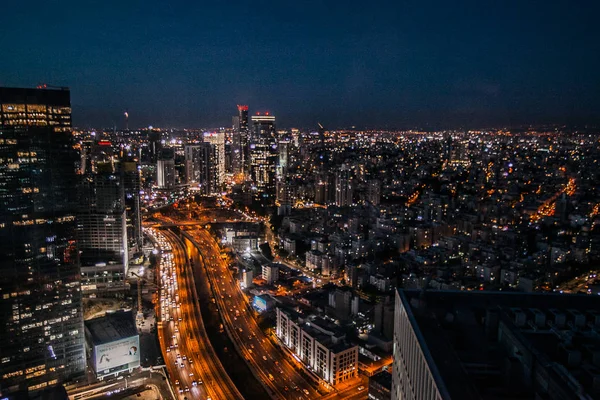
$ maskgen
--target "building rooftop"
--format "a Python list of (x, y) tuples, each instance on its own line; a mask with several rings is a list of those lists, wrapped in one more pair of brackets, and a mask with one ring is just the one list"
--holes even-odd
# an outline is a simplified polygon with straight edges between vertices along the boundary
[(102, 317), (85, 321), (86, 330), (90, 333), (92, 342), (94, 345), (98, 345), (108, 343), (125, 338), (138, 335), (138, 333), (134, 321), (134, 317), (132, 311), (118, 311), (113, 313), (109, 313)]
[(0, 103), (36, 104), (42, 104), (64, 106), (70, 106), (70, 92), (68, 88), (60, 89), (45, 88), (41, 89), (33, 88), (24, 88), (0, 87)]
[(382, 371), (376, 374), (375, 374), (369, 378), (369, 383), (374, 382), (389, 390), (391, 390), (392, 382), (392, 375), (387, 371)]
[(597, 356), (600, 343), (600, 319), (596, 311), (600, 306), (599, 296), (509, 293), (505, 292), (425, 291), (399, 291), (401, 300), (416, 325), (414, 329), (436, 382), (440, 379), (450, 398), (504, 399), (534, 396), (537, 383), (531, 381), (537, 377), (526, 376), (525, 370), (544, 370), (551, 382), (547, 387), (555, 393), (565, 393), (566, 400), (576, 384), (578, 393), (587, 393), (592, 396), (600, 395), (593, 384), (600, 376)]

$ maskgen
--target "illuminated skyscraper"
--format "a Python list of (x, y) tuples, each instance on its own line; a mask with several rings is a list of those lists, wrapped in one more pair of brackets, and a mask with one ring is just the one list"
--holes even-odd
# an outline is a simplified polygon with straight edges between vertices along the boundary
[(289, 162), (290, 142), (289, 140), (280, 140), (278, 144), (278, 154), (277, 177), (284, 177), (287, 171), (288, 166)]
[(130, 156), (125, 156), (120, 162), (119, 169), (123, 186), (125, 198), (125, 203), (127, 218), (127, 235), (131, 243), (135, 245), (138, 250), (142, 250), (143, 240), (141, 220), (141, 203), (140, 205), (141, 178), (140, 167), (138, 159)]
[(84, 334), (79, 275), (74, 238), (77, 175), (75, 166), (79, 159), (72, 140), (70, 94), (68, 89), (59, 90), (0, 88), (0, 325), (0, 398), (18, 391), (32, 392), (58, 384), (85, 371)]
[(176, 179), (175, 173), (175, 169), (174, 152), (171, 148), (165, 148), (160, 151), (160, 155), (157, 164), (156, 172), (157, 180), (156, 182), (159, 189), (170, 189), (174, 188)]
[[(124, 185), (119, 173), (114, 171), (111, 163), (99, 163), (97, 167), (97, 173), (85, 176), (80, 191), (81, 195), (79, 209), (77, 216), (77, 241), (83, 279), (82, 286), (84, 294), (98, 290), (123, 290), (124, 281), (128, 267), (128, 253), (127, 226)], [(99, 279), (91, 278), (99, 275)]]
[(186, 181), (190, 186), (199, 188), (201, 193), (205, 195), (209, 195), (217, 193), (219, 189), (218, 178), (218, 167), (216, 163), (217, 158), (217, 154), (216, 146), (207, 142), (185, 146)]
[(216, 186), (213, 188), (217, 191), (220, 191), (220, 189), (224, 183), (225, 179), (225, 136), (223, 132), (216, 132), (212, 133), (206, 132), (204, 135), (204, 142), (209, 143), (214, 146), (214, 151), (212, 163), (215, 169), (216, 177)]
[(232, 158), (233, 172), (236, 174), (241, 173), (247, 170), (248, 158), (248, 105), (238, 105), (238, 115), (234, 119), (234, 126), (232, 152)]
[(316, 176), (315, 181), (315, 203), (322, 205), (328, 205), (333, 203), (334, 199), (334, 178), (332, 174), (326, 172), (322, 172)]
[(151, 163), (156, 163), (158, 160), (160, 152), (162, 148), (161, 134), (160, 131), (148, 130), (148, 158)]
[(353, 184), (350, 169), (346, 165), (342, 165), (336, 176), (335, 189), (335, 202), (337, 206), (341, 207), (345, 206), (349, 206), (353, 204)]
[(184, 160), (185, 164), (186, 184), (193, 186), (199, 183), (200, 166), (198, 161), (199, 157), (198, 153), (200, 150), (200, 146), (197, 144), (189, 144), (184, 147)]
[(251, 177), (261, 197), (274, 200), (276, 185), (276, 168), (278, 156), (278, 145), (277, 134), (275, 128), (275, 117), (267, 113), (263, 115), (258, 114), (252, 117), (253, 127), (253, 131), (250, 140), (250, 169)]

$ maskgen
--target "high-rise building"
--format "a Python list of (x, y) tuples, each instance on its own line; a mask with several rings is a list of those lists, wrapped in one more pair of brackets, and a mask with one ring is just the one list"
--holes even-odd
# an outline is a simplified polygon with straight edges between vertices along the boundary
[(341, 207), (345, 206), (349, 206), (353, 204), (353, 183), (351, 177), (351, 171), (346, 165), (342, 165), (336, 176), (335, 189), (335, 202), (337, 206)]
[(294, 199), (294, 189), (293, 182), (283, 177), (277, 179), (277, 195), (278, 215), (282, 215), (286, 216), (291, 214), (292, 207)]
[(217, 154), (216, 146), (207, 142), (203, 142), (198, 144), (186, 145), (185, 150), (186, 180), (189, 185), (199, 188), (202, 194), (209, 195), (217, 193), (220, 187), (218, 183), (218, 175)]
[(290, 142), (289, 140), (281, 140), (278, 144), (278, 155), (277, 174), (278, 178), (284, 177), (287, 171), (288, 166), (289, 162)]
[(189, 144), (184, 147), (185, 174), (186, 176), (186, 184), (190, 185), (194, 185), (199, 183), (200, 177), (200, 154), (199, 156), (200, 146), (197, 144)]
[(373, 205), (378, 205), (380, 204), (381, 194), (381, 183), (379, 180), (375, 179), (368, 182), (367, 191), (367, 201), (371, 203)]
[(280, 140), (278, 144), (278, 157), (276, 175), (276, 198), (278, 205), (278, 215), (289, 215), (291, 212), (293, 196), (292, 191), (292, 184), (287, 175), (288, 166), (289, 162), (290, 142), (289, 140)]
[(245, 172), (247, 168), (247, 164), (249, 159), (248, 154), (248, 136), (249, 132), (248, 127), (248, 105), (238, 105), (238, 115), (234, 117), (233, 121), (234, 123), (234, 129), (232, 141), (232, 159), (233, 173), (237, 174)]
[(138, 159), (131, 157), (126, 157), (121, 160), (119, 167), (124, 192), (124, 196), (127, 220), (127, 235), (131, 243), (140, 251), (143, 244), (143, 240), (140, 196), (141, 186), (141, 172)]
[(169, 148), (165, 148), (161, 150), (157, 163), (156, 172), (157, 178), (156, 182), (159, 189), (170, 189), (174, 188), (176, 179), (175, 170), (174, 151)]
[(204, 133), (204, 142), (209, 143), (214, 146), (214, 150), (212, 163), (215, 169), (216, 177), (216, 185), (214, 188), (215, 192), (219, 192), (223, 185), (225, 181), (225, 136), (223, 132), (208, 133)]
[(128, 252), (129, 246), (127, 238), (127, 224), (124, 187), (121, 175), (112, 170), (112, 164), (98, 164), (98, 173), (85, 176), (80, 190), (81, 195), (77, 220), (77, 239), (84, 292), (123, 290), (127, 273), (129, 256)]
[(85, 357), (84, 334), (79, 275), (74, 237), (77, 174), (75, 169), (80, 157), (75, 150), (71, 129), (70, 93), (68, 89), (61, 90), (0, 88), (0, 323), (0, 397), (6, 397), (11, 393), (22, 391), (30, 394), (66, 381), (85, 372)]
[(274, 201), (274, 197), (276, 188), (276, 168), (278, 156), (278, 145), (277, 134), (275, 128), (275, 117), (267, 113), (263, 115), (258, 114), (252, 117), (253, 127), (253, 131), (250, 140), (250, 170), (251, 178), (255, 185), (260, 196), (267, 199), (267, 203)]
[(331, 189), (333, 185), (331, 183), (332, 179), (332, 174), (324, 172), (319, 174), (315, 178), (315, 203), (322, 205), (329, 205), (333, 196), (332, 194), (333, 190)]
[(159, 158), (160, 153), (162, 149), (161, 132), (156, 130), (148, 130), (148, 158), (151, 164), (156, 164)]

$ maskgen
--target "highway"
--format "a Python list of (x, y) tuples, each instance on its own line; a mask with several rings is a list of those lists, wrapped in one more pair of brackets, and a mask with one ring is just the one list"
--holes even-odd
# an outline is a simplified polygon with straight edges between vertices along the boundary
[(276, 399), (315, 399), (321, 397), (311, 384), (297, 371), (301, 364), (293, 364), (295, 361), (283, 355), (260, 329), (252, 315), (247, 299), (241, 290), (238, 281), (234, 278), (221, 258), (219, 246), (206, 229), (193, 229), (185, 232), (188, 237), (193, 240), (193, 245), (186, 241), (188, 253), (197, 265), (205, 268), (208, 277), (213, 291), (214, 298), (225, 326), (238, 348), (238, 351), (272, 397)]
[(588, 293), (589, 285), (593, 284), (600, 275), (600, 270), (592, 270), (563, 283), (553, 290), (554, 292), (567, 293), (567, 294)]
[(172, 232), (150, 229), (146, 230), (159, 246), (162, 252), (159, 274), (161, 291), (158, 304), (160, 320), (159, 325), (159, 340), (164, 359), (171, 379), (180, 398), (185, 399), (243, 399), (223, 367), (207, 337), (200, 313), (199, 304), (194, 282), (183, 246), (177, 237)]

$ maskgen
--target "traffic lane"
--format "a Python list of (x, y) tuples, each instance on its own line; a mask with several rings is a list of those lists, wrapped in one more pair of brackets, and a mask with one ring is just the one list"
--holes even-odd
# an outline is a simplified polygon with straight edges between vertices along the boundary
[[(188, 248), (189, 254), (194, 261), (194, 265), (197, 267), (192, 270), (193, 274), (196, 278), (197, 281), (202, 280), (203, 282), (207, 278), (201, 274), (205, 267), (199, 267), (204, 264), (202, 264), (202, 255), (200, 254), (203, 250), (194, 246), (188, 242), (186, 242), (187, 250)], [(223, 309), (220, 304), (217, 303), (216, 305), (218, 309)], [(216, 303), (216, 296), (212, 296), (213, 300), (213, 303)], [(227, 326), (225, 322), (221, 321), (225, 325)], [(218, 358), (215, 353), (215, 357)]]
[[(198, 354), (203, 354), (207, 356), (199, 360), (200, 362), (193, 363), (196, 376), (200, 377), (200, 381), (205, 381), (209, 382), (214, 381), (219, 385), (211, 386), (208, 390), (215, 398), (227, 398), (231, 396), (225, 393), (225, 383), (223, 383), (223, 377), (212, 370), (216, 367), (214, 361), (210, 357), (208, 346), (204, 341), (199, 340), (197, 341), (187, 337), (184, 341), (189, 353), (188, 357), (194, 358)], [(188, 328), (183, 332), (200, 332), (199, 327), (193, 325), (196, 317), (196, 307), (191, 305), (188, 295), (191, 284), (184, 274), (180, 274), (180, 279), (184, 285), (180, 287), (180, 298), (182, 298), (182, 308), (185, 303), (184, 312), (188, 313), (183, 320), (183, 324)], [(180, 261), (179, 265), (183, 266), (186, 262), (180, 253)], [(205, 391), (207, 387), (199, 382), (199, 386), (195, 388), (203, 387)], [(193, 388), (193, 381), (198, 379), (191, 377)], [(188, 290), (182, 290), (185, 286)]]
[[(202, 340), (196, 340), (195, 337), (189, 341), (192, 343), (198, 343), (199, 349), (193, 349), (205, 354), (204, 361), (212, 368), (206, 368), (203, 375), (205, 382), (217, 382), (215, 398), (230, 398), (239, 397), (237, 389), (229, 379), (213, 349), (210, 344)], [(182, 295), (186, 298), (190, 297), (190, 301), (185, 302), (190, 310), (188, 310), (189, 318), (183, 319), (190, 322), (191, 332), (205, 332), (200, 328), (201, 320), (200, 312), (193, 297), (189, 295), (194, 290), (192, 280), (188, 277), (187, 264), (187, 260), (182, 259), (180, 264), (181, 268), (181, 279), (187, 289)], [(213, 386), (210, 386), (212, 392)], [(199, 364), (204, 366), (204, 363)], [(207, 387), (205, 383), (204, 387)]]
[[(273, 377), (281, 375), (281, 370), (288, 370), (288, 377), (294, 377), (295, 379), (287, 379), (292, 384), (296, 384), (302, 391), (305, 389), (317, 396), (319, 395), (314, 389), (303, 377), (299, 376), (292, 365), (287, 363), (287, 358), (282, 357), (281, 362), (282, 365), (269, 365), (269, 357), (273, 363), (274, 361), (270, 354), (278, 354), (274, 346), (265, 335), (265, 341), (261, 346), (263, 350), (260, 354), (261, 357), (267, 357), (267, 360), (253, 358), (260, 368), (264, 370)], [(230, 276), (226, 266), (219, 256), (220, 252), (212, 239), (205, 238), (200, 238), (207, 258), (212, 261), (211, 265), (219, 268), (219, 274), (222, 276)], [(234, 283), (232, 279), (225, 279), (217, 285), (217, 290), (222, 291), (229, 292), (227, 296), (239, 306), (247, 306), (245, 298), (239, 289)], [(258, 332), (262, 337), (264, 335), (256, 323), (256, 321), (246, 313), (242, 313), (240, 320), (240, 324), (249, 332)], [(285, 389), (286, 383), (274, 378), (273, 383), (277, 382), (282, 387), (278, 388), (283, 392), (287, 392)], [(224, 316), (229, 316), (228, 310), (226, 309)], [(211, 269), (207, 267), (210, 275)], [(233, 320), (237, 322), (235, 315)], [(213, 267), (212, 272), (217, 270)], [(211, 241), (213, 245), (208, 245)], [(248, 353), (250, 349), (246, 349)], [(215, 278), (213, 273), (213, 279)]]
[[(244, 342), (240, 337), (238, 332), (240, 328), (239, 326), (233, 326), (230, 318), (227, 312), (222, 312), (221, 317), (225, 325), (228, 328), (234, 342), (240, 344), (239, 348), (241, 352), (241, 356), (246, 358), (249, 365), (261, 379), (266, 386), (270, 388), (271, 392), (279, 395), (279, 397), (285, 398), (282, 393), (278, 393), (277, 388), (273, 384), (265, 373), (248, 354), (242, 345)], [(204, 256), (201, 257), (201, 261), (205, 267), (210, 281), (214, 291), (217, 292), (213, 271), (216, 269), (208, 266), (208, 261), (214, 259), (207, 250), (206, 247), (201, 247), (202, 252), (204, 252)], [(218, 293), (215, 294), (215, 300), (218, 306), (222, 310), (227, 310), (222, 300), (225, 297), (221, 291), (227, 287), (222, 286), (218, 288)], [(189, 246), (193, 246), (191, 243)]]
[[(188, 345), (188, 341), (182, 338), (188, 330), (184, 321), (183, 315), (184, 313), (181, 307), (186, 307), (183, 302), (187, 300), (186, 294), (179, 289), (175, 283), (182, 278), (175, 273), (176, 278), (172, 284), (169, 282), (167, 291), (173, 299), (179, 294), (179, 308), (171, 303), (167, 306), (171, 314), (175, 316), (174, 321), (169, 321), (166, 325), (165, 331), (169, 336), (169, 340), (173, 341), (177, 340), (178, 344), (175, 352), (171, 351), (167, 354), (172, 354), (169, 361), (176, 367), (170, 369), (176, 372), (171, 376), (178, 376), (180, 379), (175, 379), (175, 383), (180, 383), (175, 387), (179, 395), (184, 397), (189, 393), (195, 396), (208, 397), (204, 389), (193, 385), (198, 369), (193, 367), (191, 369), (187, 366), (181, 367), (183, 363), (182, 352), (188, 352), (192, 349)], [(172, 276), (172, 269), (181, 263), (183, 259), (180, 252), (176, 250), (175, 254), (175, 258), (168, 269), (168, 277)], [(183, 317), (181, 323), (179, 323), (179, 317)], [(179, 353), (180, 358), (176, 357)]]
[[(271, 373), (277, 373), (277, 375), (281, 374), (286, 365), (278, 365), (276, 360), (270, 354), (278, 354), (273, 352), (274, 348), (270, 348), (264, 345), (268, 341), (269, 345), (271, 342), (266, 338), (264, 342), (259, 340), (259, 338), (254, 335), (249, 335), (248, 339), (251, 341), (254, 337), (259, 348), (251, 349), (266, 362), (270, 361), (275, 364), (269, 368)], [(238, 319), (240, 319), (240, 325), (244, 325), (250, 333), (254, 330), (256, 324), (256, 329), (260, 329), (253, 318), (245, 313), (242, 313)], [(246, 303), (244, 298), (233, 298), (230, 303), (235, 305), (237, 300), (237, 306), (244, 309), (247, 303)], [(292, 366), (289, 366), (288, 371), (294, 371)], [(236, 297), (238, 297), (236, 292), (234, 292)], [(233, 289), (230, 285), (229, 289)]]
[[(277, 376), (281, 376), (282, 371), (285, 367), (279, 366), (275, 364), (276, 362), (270, 354), (273, 354), (272, 349), (263, 346), (263, 343), (267, 343), (267, 338), (264, 342), (260, 342), (257, 340), (258, 347), (253, 355), (249, 356), (258, 361), (262, 369), (266, 369), (269, 374), (274, 377)], [(259, 330), (253, 318), (247, 316), (244, 312), (240, 318), (240, 323), (238, 327), (238, 331), (242, 325), (249, 333), (256, 329)], [(237, 304), (242, 308), (247, 304), (242, 294), (241, 298), (235, 298), (238, 302)], [(291, 366), (288, 370), (291, 377), (296, 373)], [(285, 391), (286, 383), (285, 379), (283, 382), (278, 382), (284, 385), (281, 389)], [(237, 289), (229, 285), (224, 288), (227, 289)], [(217, 257), (210, 257), (212, 261), (216, 261)], [(245, 349), (252, 355), (252, 349)], [(275, 365), (269, 365), (264, 363), (269, 362), (269, 361)], [(293, 382), (293, 379), (288, 379), (289, 384)], [(224, 267), (221, 263), (217, 263), (220, 267)], [(238, 297), (236, 291), (232, 292)], [(208, 246), (204, 249), (211, 249)], [(233, 321), (237, 321), (236, 316)], [(243, 331), (239, 334), (246, 333), (246, 332)], [(215, 251), (216, 249), (212, 248), (211, 250)], [(274, 380), (279, 381), (276, 377)]]

